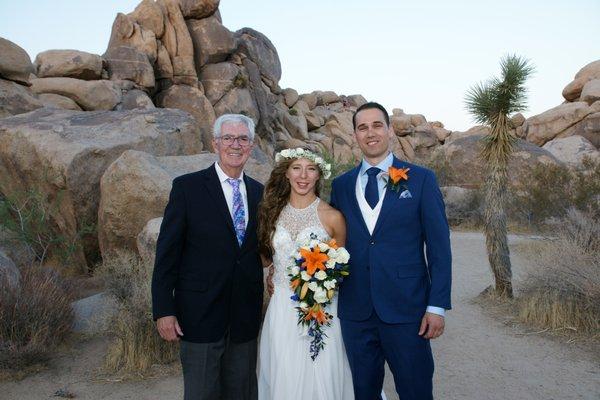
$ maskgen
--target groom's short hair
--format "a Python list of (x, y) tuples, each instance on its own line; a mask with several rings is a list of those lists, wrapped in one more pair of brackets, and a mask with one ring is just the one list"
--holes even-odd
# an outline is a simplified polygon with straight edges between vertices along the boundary
[(248, 133), (250, 140), (254, 140), (255, 132), (255, 125), (254, 121), (250, 118), (244, 115), (240, 114), (224, 114), (219, 117), (216, 120), (213, 127), (213, 137), (217, 138), (221, 136), (222, 125), (226, 123), (230, 123), (243, 124), (247, 126), (249, 133)]
[(387, 111), (381, 104), (374, 102), (368, 102), (366, 103), (365, 103), (359, 107), (357, 109), (353, 115), (352, 121), (354, 130), (356, 130), (356, 116), (360, 111), (368, 109), (376, 109), (380, 110), (383, 114), (386, 124), (389, 128), (390, 123), (389, 116)]

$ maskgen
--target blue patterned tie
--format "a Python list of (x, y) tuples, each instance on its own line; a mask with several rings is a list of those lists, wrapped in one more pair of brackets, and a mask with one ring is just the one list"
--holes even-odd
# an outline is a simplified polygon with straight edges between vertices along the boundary
[(227, 179), (228, 183), (232, 185), (233, 191), (233, 203), (232, 208), (233, 222), (236, 234), (237, 239), (240, 246), (242, 245), (244, 239), (245, 233), (245, 213), (243, 201), (239, 188), (240, 180), (236, 179)]
[(379, 191), (377, 181), (377, 176), (382, 170), (376, 167), (372, 167), (366, 170), (368, 177), (368, 181), (365, 190), (365, 198), (370, 207), (374, 209), (377, 204), (379, 200)]

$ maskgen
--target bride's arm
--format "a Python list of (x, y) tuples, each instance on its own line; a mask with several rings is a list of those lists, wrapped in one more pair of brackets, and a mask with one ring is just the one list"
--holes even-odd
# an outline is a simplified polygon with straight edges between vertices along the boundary
[(324, 226), (330, 236), (336, 241), (339, 246), (345, 246), (346, 234), (346, 227), (345, 220), (341, 212), (328, 205), (323, 209), (320, 216)]
[(260, 256), (263, 267), (268, 269), (266, 281), (267, 285), (267, 289), (270, 295), (272, 295), (274, 291), (273, 279), (274, 271), (274, 266), (272, 260), (267, 258), (263, 255), (261, 254)]

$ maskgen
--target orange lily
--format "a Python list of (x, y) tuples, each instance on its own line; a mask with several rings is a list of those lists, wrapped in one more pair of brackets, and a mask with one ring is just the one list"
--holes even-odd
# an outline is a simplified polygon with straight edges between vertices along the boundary
[(300, 249), (300, 252), (305, 261), (301, 264), (307, 268), (307, 273), (312, 276), (316, 271), (318, 269), (323, 270), (327, 269), (324, 264), (329, 258), (325, 253), (321, 253), (320, 248), (316, 245), (313, 251), (302, 249)]
[(336, 240), (332, 238), (332, 239), (327, 242), (327, 245), (332, 248), (334, 249), (338, 249), (339, 247), (339, 246), (336, 241)]
[(298, 278), (294, 280), (293, 280), (290, 285), (292, 289), (292, 290), (296, 291), (294, 290), (299, 286), (300, 282), (300, 279)]
[(319, 308), (318, 311), (315, 312), (315, 317), (316, 321), (320, 324), (324, 324), (328, 319), (326, 313), (322, 310), (324, 309)]
[(400, 180), (408, 180), (408, 174), (407, 174), (410, 169), (411, 168), (399, 168), (389, 167), (388, 172), (390, 178), (393, 184), (397, 184)]

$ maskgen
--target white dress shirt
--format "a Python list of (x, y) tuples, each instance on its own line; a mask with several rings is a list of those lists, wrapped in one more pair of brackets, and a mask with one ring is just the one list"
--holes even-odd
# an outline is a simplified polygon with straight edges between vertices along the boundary
[[(235, 179), (230, 177), (223, 171), (218, 162), (215, 162), (215, 168), (227, 203), (230, 214), (233, 221), (233, 188), (231, 184), (226, 180), (231, 179)], [(244, 180), (244, 174), (243, 171), (239, 178), (240, 182), (239, 189), (243, 200), (245, 216), (245, 224), (247, 228), (248, 222), (248, 204), (246, 186)]]
[[(393, 164), (393, 154), (389, 152), (388, 156), (376, 165), (370, 165), (367, 161), (363, 159), (359, 172), (356, 188), (356, 194), (363, 217), (370, 233), (372, 234), (381, 210), (384, 197), (386, 193), (385, 188), (386, 182), (383, 176)], [(372, 167), (378, 167), (381, 171), (377, 176), (377, 183), (379, 194), (379, 202), (372, 210), (366, 201), (364, 194), (368, 180), (368, 175), (366, 171)], [(443, 308), (432, 306), (428, 306), (426, 310), (428, 312), (442, 316), (445, 316), (445, 309)]]

